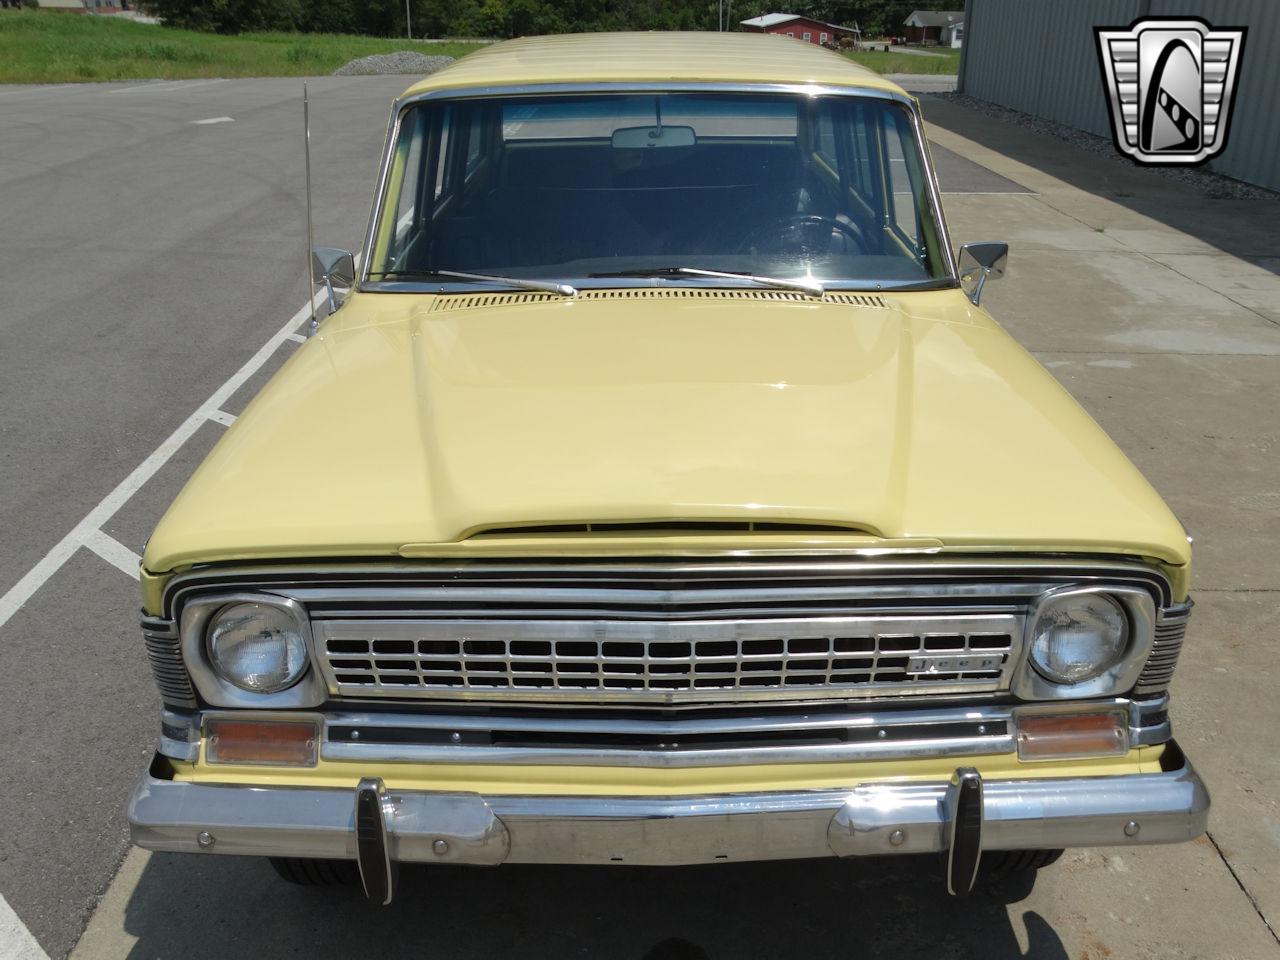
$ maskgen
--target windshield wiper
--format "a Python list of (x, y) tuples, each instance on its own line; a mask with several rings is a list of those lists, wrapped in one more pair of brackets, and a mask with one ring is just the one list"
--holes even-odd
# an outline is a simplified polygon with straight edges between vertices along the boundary
[(552, 293), (567, 297), (576, 297), (579, 291), (570, 284), (521, 278), (506, 277), (441, 269), (419, 271), (387, 271), (376, 274), (384, 278), (445, 277), (466, 280), (499, 283), (529, 290)]
[(590, 274), (589, 278), (595, 279), (633, 277), (687, 276), (743, 280), (765, 286), (802, 292), (810, 296), (821, 297), (825, 292), (824, 286), (816, 281), (792, 280), (767, 277), (744, 273), (717, 271), (690, 267), (676, 266)]

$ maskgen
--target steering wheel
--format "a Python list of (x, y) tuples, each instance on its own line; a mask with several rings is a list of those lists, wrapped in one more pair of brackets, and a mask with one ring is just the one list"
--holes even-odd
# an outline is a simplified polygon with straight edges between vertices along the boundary
[[(829, 252), (833, 235), (838, 234), (853, 244), (860, 254), (868, 251), (861, 229), (857, 225), (819, 214), (795, 214), (776, 219), (749, 232), (740, 245), (737, 252), (757, 252), (808, 255), (821, 255)], [(767, 245), (763, 250), (756, 250), (763, 240)]]

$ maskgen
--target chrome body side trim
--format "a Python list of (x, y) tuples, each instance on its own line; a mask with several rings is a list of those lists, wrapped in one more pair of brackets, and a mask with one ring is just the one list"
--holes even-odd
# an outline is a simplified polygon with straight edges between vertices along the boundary
[[(634, 864), (665, 865), (810, 857), (939, 852), (946, 849), (949, 782), (865, 783), (841, 790), (672, 797), (592, 797), (491, 795), (385, 790), (387, 847), (392, 860), (409, 862)], [(1204, 833), (1210, 801), (1207, 790), (1188, 762), (1161, 773), (984, 782), (981, 841), (985, 849), (1039, 849), (1183, 842)], [(166, 779), (154, 769), (139, 782), (127, 810), (134, 843), (149, 850), (353, 859), (357, 854), (352, 789), (207, 785)]]
[[(405, 111), (412, 106), (429, 101), (498, 97), (625, 93), (756, 93), (813, 97), (822, 96), (860, 97), (892, 101), (904, 106), (911, 116), (917, 152), (925, 178), (930, 205), (938, 227), (939, 241), (948, 279), (953, 287), (959, 287), (957, 266), (943, 210), (935, 171), (925, 141), (922, 115), (917, 100), (909, 94), (855, 86), (836, 86), (805, 83), (734, 83), (699, 81), (643, 82), (614, 82), (591, 83), (542, 83), (434, 90), (400, 98), (394, 103), (379, 170), (373, 205), (363, 247), (359, 289), (373, 291), (377, 288), (369, 280), (373, 250), (396, 143)], [(455, 292), (465, 286), (435, 283), (417, 285), (423, 293)], [(880, 289), (851, 281), (831, 281), (824, 283), (829, 289)]]

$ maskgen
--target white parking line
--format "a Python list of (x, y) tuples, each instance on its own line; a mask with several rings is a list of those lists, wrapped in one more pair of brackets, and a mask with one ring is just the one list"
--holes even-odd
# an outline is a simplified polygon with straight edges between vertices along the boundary
[(84, 546), (134, 579), (140, 579), (140, 571), (141, 557), (112, 537), (101, 530), (94, 530), (85, 538)]
[[(237, 420), (236, 416), (221, 410), (217, 410), (209, 414), (209, 419), (212, 421), (228, 427), (232, 425)], [(293, 339), (291, 336), (286, 339)]]
[(234, 122), (234, 118), (226, 116), (220, 116), (205, 119), (190, 121), (192, 125), (209, 125)]
[(48, 956), (4, 898), (0, 895), (0, 957), (4, 960), (49, 960)]
[[(101, 545), (101, 528), (197, 431), (273, 354), (325, 299), (322, 289), (316, 292), (249, 360), (226, 381), (161, 444), (109, 493), (24, 576), (0, 598), (0, 628), (83, 546)], [(118, 567), (119, 553), (105, 558)]]
[(109, 95), (126, 94), (159, 90), (168, 90), (176, 87), (184, 89), (194, 89), (200, 87), (227, 82), (229, 78), (219, 78), (215, 79), (194, 81), (190, 80), (155, 81), (148, 81), (105, 92)]

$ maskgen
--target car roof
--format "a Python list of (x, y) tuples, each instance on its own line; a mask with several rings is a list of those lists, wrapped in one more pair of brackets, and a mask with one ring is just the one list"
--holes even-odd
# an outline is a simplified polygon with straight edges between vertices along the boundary
[(407, 89), (405, 97), (441, 90), (565, 83), (705, 83), (811, 84), (859, 88), (905, 95), (900, 87), (841, 54), (804, 41), (760, 33), (668, 32), (574, 34), (531, 37), (501, 42), (472, 53)]

